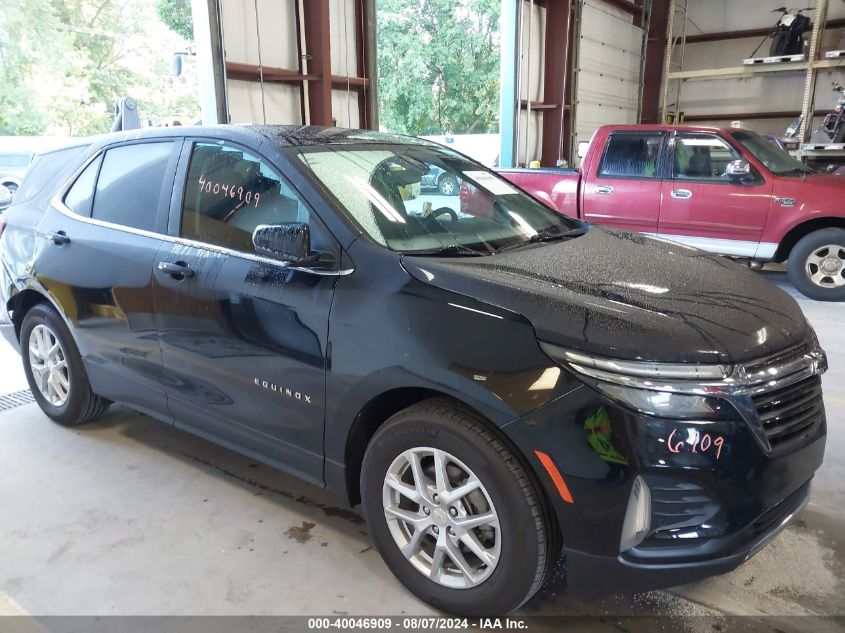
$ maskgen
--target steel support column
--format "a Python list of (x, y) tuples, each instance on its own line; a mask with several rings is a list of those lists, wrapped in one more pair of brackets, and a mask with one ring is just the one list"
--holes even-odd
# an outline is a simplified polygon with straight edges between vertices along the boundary
[(368, 81), (362, 88), (358, 99), (360, 128), (378, 130), (378, 95), (377, 72), (376, 15), (375, 0), (356, 0), (355, 7), (356, 33), (356, 50), (358, 62), (358, 73)]
[(660, 112), (661, 86), (663, 80), (665, 55), (667, 42), (667, 32), (669, 17), (669, 0), (652, 0), (651, 13), (648, 23), (648, 31), (643, 74), (643, 85), (641, 119), (641, 123), (659, 123), (661, 119)]
[(310, 57), (308, 65), (309, 73), (308, 89), (310, 112), (310, 121), (312, 125), (332, 126), (331, 79), (330, 26), (329, 0), (307, 0), (304, 4), (304, 17), (305, 31), (308, 53)]
[(521, 0), (501, 0), (500, 29), (501, 34), (500, 55), (500, 147), (499, 166), (506, 168), (514, 166), (516, 156), (516, 123), (519, 110), (518, 58), (520, 54), (520, 39), (521, 26), (519, 22), (519, 14), (518, 5)]
[(569, 157), (571, 134), (571, 86), (573, 49), (574, 43), (574, 0), (548, 0), (546, 7), (545, 55), (544, 66), (544, 97), (547, 107), (543, 109), (541, 165), (548, 167), (556, 166), (559, 159)]
[(219, 0), (191, 0), (192, 19), (194, 26), (197, 55), (197, 65), (199, 72), (200, 104), (203, 124), (229, 123), (226, 89), (226, 76), (223, 51), (220, 8)]

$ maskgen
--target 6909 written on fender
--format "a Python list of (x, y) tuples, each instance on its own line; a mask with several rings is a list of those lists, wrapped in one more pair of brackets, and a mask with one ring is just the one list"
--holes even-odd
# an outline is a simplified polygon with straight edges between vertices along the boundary
[(481, 618), (477, 619), (417, 616), (410, 616), (401, 618), (381, 617), (316, 617), (308, 619), (308, 630), (324, 630), (333, 629), (383, 631), (395, 630), (402, 631), (424, 631), (521, 630), (528, 630), (527, 622), (518, 618)]

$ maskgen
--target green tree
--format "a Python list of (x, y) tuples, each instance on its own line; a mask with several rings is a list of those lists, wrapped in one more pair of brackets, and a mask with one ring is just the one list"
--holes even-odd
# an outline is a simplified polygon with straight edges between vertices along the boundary
[(170, 73), (170, 60), (174, 51), (184, 47), (184, 39), (174, 34), (160, 21), (152, 3), (117, 0), (5, 0), (0, 29), (0, 134), (43, 134), (84, 135), (109, 131), (115, 101), (126, 96), (135, 97), (143, 117), (158, 122), (178, 117), (188, 122), (197, 116), (196, 77), (173, 78)]
[(499, 0), (379, 0), (377, 17), (380, 119), (383, 126), (392, 131), (419, 135), (451, 133), (485, 133), (498, 131), (499, 81)]
[(39, 88), (46, 84), (53, 84), (61, 81), (66, 61), (64, 57), (66, 39), (57, 30), (58, 21), (53, 14), (49, 0), (5, 0), (0, 19), (0, 113), (0, 134), (39, 134), (44, 132), (50, 122)]
[(164, 24), (187, 41), (193, 41), (194, 37), (190, 0), (157, 0), (156, 5), (156, 10), (160, 18)]

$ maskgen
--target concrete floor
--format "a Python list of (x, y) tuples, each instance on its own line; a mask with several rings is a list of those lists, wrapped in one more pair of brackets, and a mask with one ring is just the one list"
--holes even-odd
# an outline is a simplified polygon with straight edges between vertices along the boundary
[[(38, 615), (173, 614), (423, 614), (431, 611), (398, 585), (373, 549), (359, 512), (342, 508), (334, 496), (240, 455), (117, 406), (99, 422), (72, 431), (51, 423), (33, 403), (0, 414), (0, 614), (27, 613)], [(831, 369), (823, 380), (830, 429), (826, 461), (816, 478), (812, 499), (804, 513), (768, 547), (733, 573), (667, 591), (610, 599), (597, 604), (576, 602), (554, 587), (543, 591), (521, 610), (524, 614), (583, 614), (603, 623), (608, 615), (636, 614), (682, 616), (711, 615), (791, 616), (800, 614), (845, 615), (845, 362), (844, 305), (810, 302), (790, 289), (782, 273), (762, 273), (798, 298), (830, 356)], [(0, 342), (0, 394), (26, 387), (16, 352)], [(761, 628), (791, 629), (790, 619), (778, 617)], [(814, 630), (834, 630), (835, 622), (815, 625)]]

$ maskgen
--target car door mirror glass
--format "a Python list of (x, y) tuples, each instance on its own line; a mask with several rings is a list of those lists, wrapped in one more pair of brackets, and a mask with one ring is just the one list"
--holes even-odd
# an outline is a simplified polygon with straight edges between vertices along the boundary
[(744, 159), (739, 159), (730, 162), (727, 166), (726, 175), (733, 180), (739, 182), (749, 182), (754, 180), (754, 175), (750, 163)]
[(580, 141), (577, 146), (577, 155), (580, 159), (585, 157), (590, 144), (589, 141)]
[(311, 252), (309, 224), (305, 223), (286, 223), (275, 225), (258, 225), (252, 233), (252, 240), (256, 254), (267, 256), (295, 265), (309, 264), (314, 262), (319, 258), (319, 254)]

